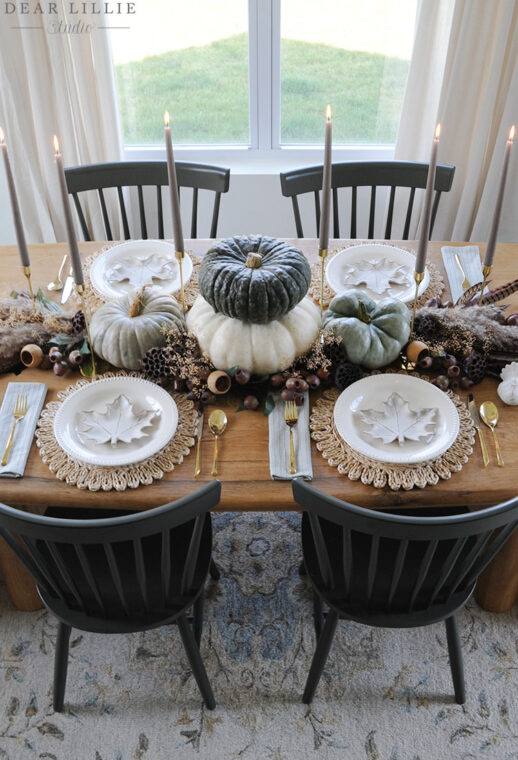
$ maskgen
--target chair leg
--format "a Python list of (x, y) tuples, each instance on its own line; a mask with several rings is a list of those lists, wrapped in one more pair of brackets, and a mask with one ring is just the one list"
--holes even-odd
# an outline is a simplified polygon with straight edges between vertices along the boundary
[(464, 704), (466, 697), (465, 690), (463, 659), (456, 617), (453, 615), (445, 620), (447, 639), (451, 670), (454, 687), (455, 699), (458, 704)]
[(199, 649), (200, 644), (203, 626), (204, 595), (203, 591), (198, 597), (193, 607), (193, 632), (196, 643)]
[(315, 591), (313, 594), (313, 611), (315, 632), (317, 641), (319, 640), (324, 622), (323, 607), (321, 598)]
[(199, 649), (196, 643), (192, 629), (184, 615), (182, 615), (176, 620), (186, 653), (201, 694), (208, 709), (214, 709), (216, 705), (213, 693), (208, 678), (200, 653)]
[(211, 578), (215, 581), (219, 580), (221, 576), (220, 572), (216, 564), (213, 559), (211, 559), (210, 564), (210, 574)]
[(299, 566), (299, 568), (298, 572), (301, 577), (303, 577), (307, 575), (307, 572), (306, 567), (304, 562), (303, 560)]
[(318, 640), (308, 676), (303, 696), (303, 702), (307, 704), (311, 703), (327, 659), (339, 618), (338, 612), (330, 610), (327, 615), (325, 623), (320, 636)]
[(59, 621), (57, 632), (55, 652), (54, 669), (53, 702), (53, 707), (56, 712), (62, 712), (63, 708), (68, 664), (69, 640), (70, 639), (71, 627)]

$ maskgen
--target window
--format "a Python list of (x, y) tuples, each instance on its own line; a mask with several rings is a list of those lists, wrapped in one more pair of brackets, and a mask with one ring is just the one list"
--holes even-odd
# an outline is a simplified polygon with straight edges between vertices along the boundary
[[(138, 4), (132, 29), (111, 31), (125, 142), (132, 157), (163, 148), (162, 113), (167, 107), (172, 113), (174, 141), (187, 159), (208, 160), (239, 155), (247, 160), (277, 158), (295, 157), (299, 164), (302, 150), (307, 160), (320, 160), (325, 105), (330, 102), (334, 110), (334, 147), (343, 146), (357, 158), (372, 157), (372, 150), (394, 144), (412, 47), (417, 0), (189, 0), (147, 0)], [(335, 153), (338, 159), (347, 157), (343, 151)]]

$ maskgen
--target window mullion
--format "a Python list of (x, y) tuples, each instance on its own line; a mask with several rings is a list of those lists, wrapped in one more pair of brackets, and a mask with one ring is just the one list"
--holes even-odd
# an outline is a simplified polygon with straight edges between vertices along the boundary
[(281, 0), (271, 0), (271, 121), (270, 125), (271, 135), (271, 149), (280, 149), (281, 145)]
[[(276, 0), (249, 0), (249, 7), (256, 12), (250, 14), (250, 62), (251, 84), (250, 95), (251, 101), (251, 119), (254, 118), (256, 129), (256, 144), (251, 144), (261, 151), (269, 151), (272, 147), (272, 6)], [(254, 77), (256, 85), (255, 94), (253, 90), (253, 81)], [(251, 29), (255, 17), (256, 29)], [(255, 114), (252, 102), (255, 95)], [(256, 61), (251, 59), (255, 53)]]

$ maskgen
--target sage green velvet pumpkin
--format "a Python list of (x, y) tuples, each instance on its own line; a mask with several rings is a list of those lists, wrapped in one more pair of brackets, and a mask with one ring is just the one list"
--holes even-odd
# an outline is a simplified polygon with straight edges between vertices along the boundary
[(349, 362), (371, 369), (386, 366), (395, 360), (403, 347), (409, 340), (411, 315), (407, 306), (399, 300), (387, 298), (376, 303), (361, 290), (349, 290), (332, 299), (328, 310), (323, 313), (323, 326), (342, 338)]
[(223, 240), (212, 247), (203, 258), (198, 278), (200, 293), (216, 312), (246, 322), (265, 324), (281, 318), (297, 305), (307, 293), (311, 280), (311, 271), (308, 261), (302, 252), (288, 243), (269, 237), (255, 236), (239, 236)]
[(94, 352), (103, 359), (116, 367), (134, 370), (140, 369), (140, 361), (147, 350), (153, 347), (165, 345), (166, 337), (163, 332), (163, 327), (181, 331), (185, 331), (185, 323), (181, 307), (171, 295), (157, 295), (151, 288), (137, 293), (131, 293), (116, 301), (110, 302), (100, 307), (94, 314), (90, 322), (90, 330)]

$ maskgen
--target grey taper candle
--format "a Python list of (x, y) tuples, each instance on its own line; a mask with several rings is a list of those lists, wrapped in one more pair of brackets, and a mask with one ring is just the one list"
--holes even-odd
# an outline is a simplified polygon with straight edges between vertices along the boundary
[(70, 259), (72, 266), (75, 285), (84, 285), (84, 280), (80, 254), (72, 218), (69, 198), (64, 171), (62, 158), (58, 138), (54, 134), (53, 142), (55, 153), (55, 158), (65, 220), (69, 249)]
[(20, 210), (13, 176), (11, 168), (9, 156), (4, 133), (2, 128), (0, 128), (0, 145), (3, 155), (13, 218), (19, 254), (22, 267), (30, 267), (30, 262)]
[(328, 250), (329, 234), (330, 204), (332, 169), (332, 131), (331, 108), (328, 104), (326, 111), (325, 140), (322, 191), (322, 200), (320, 220), (320, 227), (319, 250)]
[(432, 202), (435, 180), (438, 146), (441, 129), (441, 125), (437, 123), (431, 152), (425, 194), (421, 235), (418, 246), (415, 265), (415, 271), (422, 274), (425, 270), (429, 236)]
[(493, 218), (489, 236), (485, 251), (484, 266), (490, 267), (493, 265), (499, 225), (502, 208), (507, 175), (510, 157), (510, 153), (515, 133), (515, 126), (513, 125), (510, 129), (504, 156), (504, 160), (500, 184)]
[(184, 253), (184, 243), (181, 218), (178, 189), (171, 134), (169, 111), (164, 112), (166, 150), (168, 171), (169, 186), (171, 203), (173, 229), (175, 248), (177, 252)]

